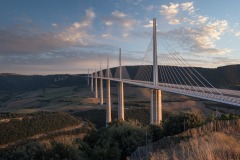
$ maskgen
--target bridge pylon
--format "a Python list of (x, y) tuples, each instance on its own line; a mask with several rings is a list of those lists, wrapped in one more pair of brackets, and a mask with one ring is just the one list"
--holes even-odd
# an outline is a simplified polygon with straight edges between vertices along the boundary
[[(161, 94), (161, 90), (151, 89), (151, 110), (150, 115), (151, 113), (150, 123), (156, 125), (160, 124), (160, 123), (162, 120), (162, 103)], [(158, 80), (158, 65), (157, 48), (157, 35), (156, 22), (156, 18), (154, 18), (153, 21), (153, 85), (157, 86), (159, 81)]]
[(98, 77), (96, 69), (95, 70), (95, 98), (98, 98), (98, 84), (97, 75)]
[(123, 121), (124, 121), (124, 87), (122, 79), (122, 74), (121, 59), (121, 47), (119, 50), (119, 77), (120, 81), (118, 85), (118, 93), (119, 91), (118, 96), (118, 120)]
[(100, 74), (99, 72), (100, 80), (100, 105), (103, 105), (103, 82), (102, 75), (101, 62), (100, 63)]
[(93, 93), (93, 73), (91, 73), (91, 90)]
[(107, 127), (109, 122), (111, 122), (111, 91), (110, 86), (111, 88), (110, 83), (110, 78), (109, 80), (110, 76), (109, 61), (109, 59), (107, 59), (107, 72), (106, 72), (108, 80), (107, 78), (107, 88), (106, 93), (107, 91), (106, 96), (106, 127)]
[(88, 87), (90, 85), (89, 78), (90, 80), (89, 75), (89, 70), (88, 68), (87, 80), (87, 85)]

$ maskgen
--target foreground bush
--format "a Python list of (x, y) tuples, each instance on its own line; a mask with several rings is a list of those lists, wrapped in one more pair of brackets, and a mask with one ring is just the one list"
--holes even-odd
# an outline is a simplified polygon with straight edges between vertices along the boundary
[(89, 144), (92, 149), (92, 153), (90, 156), (91, 159), (100, 159), (104, 160), (113, 159), (117, 160), (120, 159), (126, 159), (127, 156), (130, 156), (133, 151), (139, 146), (141, 146), (145, 144), (145, 134), (146, 130), (139, 125), (139, 123), (131, 121), (132, 122), (115, 122), (111, 124), (110, 125), (107, 129), (103, 129), (99, 131), (94, 133), (88, 137), (86, 138), (86, 142)]

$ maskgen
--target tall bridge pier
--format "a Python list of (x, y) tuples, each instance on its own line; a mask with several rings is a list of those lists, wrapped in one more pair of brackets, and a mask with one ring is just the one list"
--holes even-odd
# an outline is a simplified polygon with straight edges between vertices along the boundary
[(103, 82), (102, 75), (101, 62), (100, 64), (100, 105), (103, 105)]
[(124, 121), (124, 87), (122, 79), (122, 74), (121, 59), (121, 47), (119, 50), (119, 77), (120, 81), (118, 85), (118, 120), (123, 121)]
[(97, 73), (96, 68), (95, 70), (95, 98), (98, 98), (98, 86)]
[(87, 84), (89, 87), (90, 83), (89, 80), (90, 82), (89, 74), (89, 68), (88, 71), (87, 78), (88, 76), (87, 80)]
[[(151, 89), (151, 108), (150, 123), (156, 125), (158, 125), (162, 120), (162, 103), (161, 94), (161, 90)], [(159, 81), (158, 80), (158, 65), (157, 48), (157, 39), (156, 22), (156, 18), (154, 18), (153, 21), (153, 85), (156, 86), (157, 86)]]
[(91, 90), (93, 93), (93, 73), (91, 73)]
[(111, 123), (111, 97), (110, 82), (110, 78), (109, 80), (110, 74), (109, 63), (109, 59), (107, 59), (107, 72), (106, 72), (108, 80), (107, 78), (107, 83), (106, 98), (106, 128), (108, 124), (110, 121)]

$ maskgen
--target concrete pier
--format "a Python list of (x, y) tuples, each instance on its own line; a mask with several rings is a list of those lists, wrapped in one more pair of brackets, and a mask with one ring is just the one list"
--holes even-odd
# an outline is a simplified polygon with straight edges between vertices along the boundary
[[(111, 88), (110, 81), (108, 78), (107, 83), (107, 88), (106, 93), (107, 91), (106, 96), (106, 128), (108, 124), (108, 123), (112, 121), (111, 118)], [(109, 61), (107, 58), (107, 76), (109, 79), (110, 72), (109, 67)]]
[(97, 76), (97, 72), (95, 70), (95, 98), (98, 98), (98, 83)]
[[(124, 121), (124, 86), (122, 81), (120, 81), (118, 85), (118, 93), (119, 91), (118, 96), (118, 120), (123, 121)], [(121, 47), (119, 50), (119, 79), (122, 80), (122, 74), (121, 59)]]
[(100, 105), (103, 105), (103, 82), (102, 75), (103, 77), (101, 67), (101, 62), (100, 65)]

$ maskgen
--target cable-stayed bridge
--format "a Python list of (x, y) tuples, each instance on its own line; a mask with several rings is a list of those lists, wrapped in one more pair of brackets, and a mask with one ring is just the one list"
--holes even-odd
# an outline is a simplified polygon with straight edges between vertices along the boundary
[[(166, 41), (162, 40), (157, 40), (156, 19), (153, 19), (153, 36), (144, 55), (144, 63), (138, 67), (138, 69), (134, 75), (128, 74), (130, 73), (125, 66), (122, 66), (121, 55), (121, 49), (119, 49), (119, 67), (117, 67), (114, 75), (109, 68), (109, 61), (107, 61), (107, 69), (103, 71), (100, 64), (100, 70), (88, 75), (88, 84), (90, 84), (89, 79), (91, 79), (91, 90), (93, 91), (95, 86), (95, 96), (98, 99), (98, 78), (100, 82), (100, 104), (103, 105), (103, 80), (107, 81), (106, 109), (107, 113), (106, 122), (111, 122), (111, 105), (110, 82), (114, 81), (118, 82), (118, 120), (124, 120), (124, 83), (149, 88), (151, 89), (151, 124), (159, 124), (162, 120), (162, 109), (161, 90), (165, 91), (189, 96), (212, 101), (238, 106), (240, 106), (240, 91), (216, 88), (193, 67)], [(157, 44), (160, 44), (167, 52), (167, 54), (159, 54)], [(94, 79), (96, 81), (94, 86)]]

